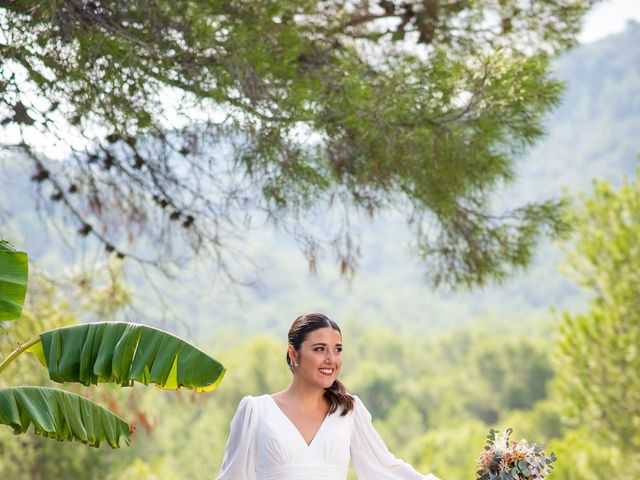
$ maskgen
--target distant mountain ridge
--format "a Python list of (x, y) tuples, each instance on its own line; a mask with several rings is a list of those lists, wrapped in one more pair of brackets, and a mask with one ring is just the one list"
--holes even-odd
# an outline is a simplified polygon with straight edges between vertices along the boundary
[[(204, 262), (183, 272), (179, 281), (159, 280), (159, 288), (179, 319), (189, 324), (194, 334), (215, 336), (212, 332), (228, 331), (229, 335), (271, 331), (282, 335), (292, 320), (302, 311), (321, 310), (348, 324), (375, 324), (409, 332), (443, 332), (483, 317), (502, 319), (518, 324), (532, 318), (547, 317), (549, 308), (581, 308), (585, 296), (568, 280), (556, 272), (554, 264), (562, 258), (557, 248), (544, 244), (531, 270), (514, 276), (505, 286), (495, 286), (471, 293), (434, 292), (423, 282), (420, 261), (406, 248), (412, 239), (401, 219), (388, 213), (372, 223), (362, 225), (363, 256), (359, 271), (350, 285), (337, 274), (337, 270), (328, 259), (321, 265), (319, 275), (310, 277), (305, 259), (290, 239), (266, 227), (249, 232), (247, 248), (260, 267), (257, 284), (252, 287), (238, 287), (236, 292), (221, 288)], [(565, 187), (572, 192), (588, 189), (593, 178), (606, 178), (619, 185), (624, 175), (634, 175), (640, 140), (640, 26), (633, 21), (625, 32), (571, 50), (557, 60), (557, 75), (568, 84), (561, 105), (546, 121), (548, 136), (517, 164), (519, 179), (501, 194), (502, 199), (515, 205), (560, 195)], [(0, 227), (47, 270), (55, 270), (74, 261), (73, 251), (63, 247), (63, 241), (52, 231), (46, 234), (34, 210), (33, 186), (17, 161), (6, 159), (0, 173), (0, 207), (15, 214), (0, 219)], [(157, 314), (155, 294), (134, 267), (128, 277), (135, 288), (139, 309), (152, 316)], [(66, 238), (74, 245), (80, 244), (77, 239)], [(84, 256), (81, 247), (75, 259)]]
[(518, 190), (523, 186), (541, 196), (557, 195), (566, 186), (573, 192), (589, 189), (592, 178), (605, 178), (619, 185), (625, 175), (634, 174), (640, 149), (640, 24), (629, 20), (626, 31), (589, 44), (579, 46), (565, 53), (557, 60), (557, 77), (565, 82), (566, 87), (562, 97), (561, 105), (546, 120), (547, 136), (520, 165)]

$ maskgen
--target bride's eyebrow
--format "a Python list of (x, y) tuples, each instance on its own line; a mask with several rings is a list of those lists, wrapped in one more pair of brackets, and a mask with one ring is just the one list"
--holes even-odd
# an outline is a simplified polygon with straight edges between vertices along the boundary
[[(322, 342), (318, 342), (311, 345), (312, 347), (319, 346), (327, 346), (327, 344)], [(334, 345), (337, 347), (341, 347), (343, 346), (342, 343), (338, 343)]]

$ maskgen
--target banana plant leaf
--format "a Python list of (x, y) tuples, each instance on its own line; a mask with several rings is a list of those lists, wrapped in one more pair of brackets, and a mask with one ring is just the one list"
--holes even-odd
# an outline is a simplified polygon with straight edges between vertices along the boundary
[(226, 370), (220, 363), (185, 341), (166, 332), (144, 325), (120, 322), (99, 322), (55, 329), (40, 335), (40, 340), (27, 350), (34, 354), (48, 370), (51, 379), (60, 382), (77, 382), (87, 385), (108, 382), (129, 386), (135, 381), (148, 385), (152, 383), (164, 389), (190, 389), (200, 392), (213, 390), (218, 386)]
[(32, 423), (36, 434), (59, 440), (76, 440), (91, 446), (99, 447), (101, 442), (105, 441), (113, 448), (119, 448), (121, 439), (129, 446), (133, 427), (119, 417), (93, 402), (77, 394), (47, 387), (22, 386), (0, 389), (0, 423), (12, 427), (15, 434), (25, 433)]
[(0, 321), (9, 320), (14, 320), (20, 317), (27, 290), (28, 270), (28, 260), (26, 252), (17, 252), (6, 241), (0, 241)]

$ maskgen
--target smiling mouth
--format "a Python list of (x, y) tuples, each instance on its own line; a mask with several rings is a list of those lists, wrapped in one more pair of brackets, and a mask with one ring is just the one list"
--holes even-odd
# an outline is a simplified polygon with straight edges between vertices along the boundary
[(335, 370), (332, 368), (322, 368), (318, 370), (320, 371), (320, 373), (326, 376), (332, 376)]

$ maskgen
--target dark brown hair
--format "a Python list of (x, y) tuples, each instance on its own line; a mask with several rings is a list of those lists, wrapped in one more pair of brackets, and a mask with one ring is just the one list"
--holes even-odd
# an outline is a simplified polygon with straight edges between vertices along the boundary
[[(288, 342), (298, 353), (301, 345), (305, 340), (309, 333), (316, 330), (329, 327), (337, 331), (341, 334), (341, 330), (336, 323), (325, 315), (320, 313), (310, 313), (299, 316), (292, 324), (288, 334)], [(325, 389), (324, 396), (329, 402), (329, 414), (336, 412), (339, 406), (343, 409), (340, 415), (344, 416), (354, 408), (354, 398), (346, 392), (344, 385), (336, 379), (330, 387)], [(287, 350), (286, 359), (289, 366), (293, 371), (292, 362)]]

